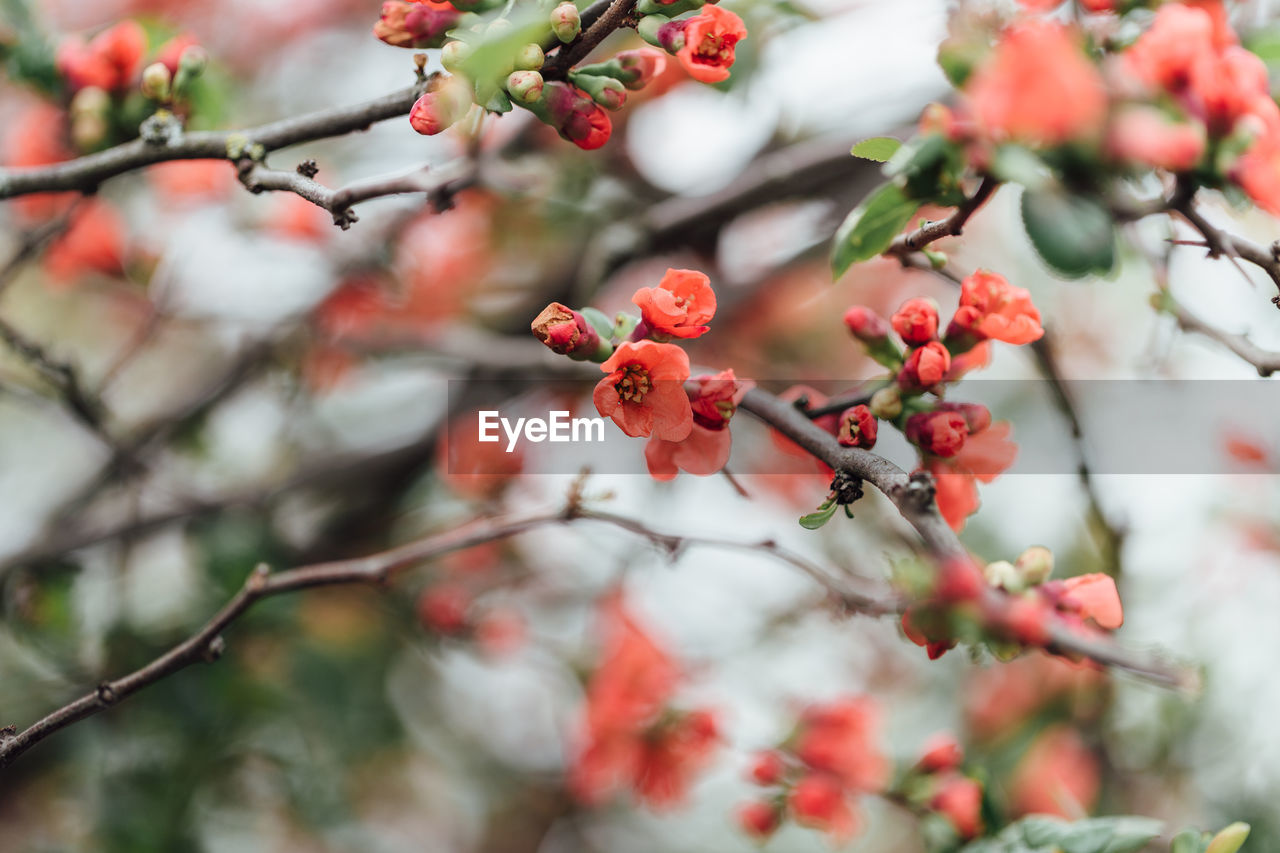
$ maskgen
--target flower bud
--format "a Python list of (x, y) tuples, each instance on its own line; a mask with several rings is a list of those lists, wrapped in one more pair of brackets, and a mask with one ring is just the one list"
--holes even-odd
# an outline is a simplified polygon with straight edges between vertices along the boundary
[(76, 146), (81, 149), (87, 149), (96, 147), (105, 139), (109, 129), (103, 114), (83, 113), (72, 118), (71, 125), (71, 137)]
[(934, 411), (915, 414), (907, 419), (905, 434), (908, 440), (917, 445), (926, 453), (942, 457), (953, 457), (963, 448), (968, 432), (964, 419), (956, 412)]
[(854, 337), (866, 344), (873, 344), (887, 339), (890, 332), (890, 325), (881, 317), (869, 308), (862, 306), (852, 306), (844, 316), (844, 322)]
[(453, 73), (457, 73), (463, 64), (473, 51), (473, 47), (465, 42), (458, 40), (453, 40), (445, 44), (441, 50), (441, 61), (444, 68)]
[(98, 87), (90, 86), (80, 89), (74, 96), (69, 106), (70, 115), (74, 118), (78, 118), (82, 116), (93, 116), (102, 117), (110, 107), (110, 97), (106, 91)]
[(199, 45), (190, 45), (182, 53), (179, 60), (178, 72), (185, 75), (189, 78), (194, 78), (200, 76), (207, 66), (208, 56), (207, 52)]
[(465, 588), (454, 584), (443, 583), (425, 590), (420, 596), (417, 603), (418, 616), (424, 627), (443, 635), (455, 635), (463, 632), (467, 626), (467, 617), (472, 598)]
[(1024, 584), (1028, 586), (1037, 586), (1045, 582), (1052, 574), (1054, 567), (1054, 555), (1049, 549), (1042, 546), (1032, 546), (1024, 551), (1016, 560), (1016, 569)]
[(932, 341), (911, 352), (896, 379), (902, 389), (912, 391), (926, 390), (940, 383), (945, 377), (951, 366), (951, 357), (949, 351), (940, 342)]
[(932, 300), (924, 298), (917, 298), (906, 301), (891, 318), (892, 327), (908, 345), (922, 345), (937, 338), (939, 320), (937, 306)]
[(839, 430), (837, 436), (839, 444), (850, 447), (861, 447), (869, 449), (875, 446), (877, 434), (877, 423), (868, 406), (860, 404), (846, 410), (841, 414)]
[(981, 814), (982, 796), (982, 787), (976, 780), (956, 775), (944, 780), (930, 802), (930, 808), (946, 817), (963, 839), (972, 839), (982, 832), (983, 823)]
[(423, 135), (435, 135), (445, 130), (465, 115), (472, 105), (472, 96), (470, 88), (461, 77), (448, 77), (437, 83), (435, 87), (421, 95), (412, 107), (409, 116), (410, 123), (414, 130)]
[(877, 418), (891, 421), (896, 420), (901, 413), (903, 407), (899, 390), (894, 385), (876, 391), (870, 399), (869, 408), (872, 414)]
[(928, 774), (943, 772), (958, 768), (963, 760), (963, 749), (952, 735), (945, 733), (939, 733), (932, 736), (925, 742), (923, 754), (915, 766), (922, 772)]
[(657, 51), (649, 49), (634, 49), (619, 52), (613, 59), (618, 63), (621, 74), (618, 78), (628, 90), (640, 90), (663, 72), (666, 66), (666, 56)]
[(575, 311), (560, 303), (550, 303), (532, 322), (531, 329), (536, 337), (554, 352), (579, 360), (585, 360), (594, 356), (600, 350), (602, 343), (597, 332), (580, 312)]
[(514, 63), (516, 70), (538, 70), (544, 65), (545, 55), (541, 46), (536, 43), (530, 43), (525, 45), (515, 54)]
[(143, 95), (153, 101), (167, 101), (170, 95), (171, 83), (171, 76), (169, 70), (163, 63), (156, 62), (147, 66), (142, 72), (140, 89)]
[(977, 434), (991, 425), (991, 413), (984, 405), (973, 403), (960, 403), (942, 402), (937, 405), (936, 410), (951, 411), (961, 415), (964, 419), (970, 435)]
[(556, 6), (550, 13), (550, 20), (552, 29), (556, 36), (561, 42), (566, 44), (571, 42), (577, 38), (581, 30), (581, 23), (580, 14), (573, 2), (564, 2)]
[(597, 103), (608, 110), (619, 110), (624, 104), (626, 99), (627, 91), (623, 84), (612, 77), (593, 75), (574, 74), (570, 77), (573, 84), (588, 94)]
[(1004, 589), (1008, 591), (1021, 591), (1024, 587), (1021, 575), (1012, 563), (1003, 560), (993, 562), (986, 565), (983, 571), (984, 578), (990, 586)]
[(438, 47), (443, 43), (446, 32), (454, 28), (463, 14), (450, 4), (441, 2), (410, 2), (406, 0), (387, 0), (382, 4), (380, 20), (374, 25), (373, 32), (378, 39), (392, 46), (421, 49)]
[(754, 783), (764, 786), (776, 784), (782, 779), (785, 771), (785, 763), (781, 754), (775, 749), (760, 751), (754, 757), (749, 772), (749, 777)]
[(506, 83), (506, 88), (513, 98), (523, 103), (532, 103), (538, 101), (543, 96), (544, 82), (542, 75), (537, 70), (522, 70), (511, 73), (508, 77)]
[(1249, 824), (1242, 822), (1236, 822), (1219, 831), (1210, 842), (1205, 853), (1235, 853), (1240, 849), (1250, 833), (1251, 828)]
[(738, 824), (745, 833), (754, 838), (761, 840), (765, 839), (772, 835), (778, 827), (780, 822), (780, 815), (779, 810), (773, 803), (766, 801), (754, 801), (741, 805), (737, 811)]

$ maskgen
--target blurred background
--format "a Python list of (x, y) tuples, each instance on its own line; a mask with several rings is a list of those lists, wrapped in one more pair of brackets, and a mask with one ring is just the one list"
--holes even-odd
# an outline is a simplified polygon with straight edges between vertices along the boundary
[[(260, 562), (278, 568), (368, 553), (490, 513), (557, 508), (576, 473), (527, 453), (502, 460), (449, 437), (448, 424), (484, 407), (536, 411), (552, 400), (592, 415), (581, 385), (547, 384), (562, 364), (528, 335), (529, 320), (551, 300), (618, 311), (670, 266), (706, 270), (721, 302), (712, 333), (690, 345), (691, 360), (779, 386), (876, 375), (837, 319), (854, 302), (889, 312), (908, 296), (932, 295), (948, 313), (957, 296), (945, 282), (885, 259), (858, 265), (833, 286), (826, 257), (837, 222), (879, 177), (847, 149), (864, 136), (909, 134), (923, 107), (949, 90), (934, 57), (950, 26), (1001, 7), (912, 0), (726, 1), (749, 25), (729, 82), (711, 87), (689, 80), (676, 64), (617, 115), (611, 143), (586, 154), (517, 113), (487, 121), (481, 140), (484, 179), (437, 213), (418, 196), (370, 201), (349, 231), (295, 195), (246, 193), (227, 162), (173, 163), (122, 176), (82, 203), (94, 216), (32, 245), (46, 219), (28, 204), (0, 202), (0, 258), (15, 258), (0, 278), (0, 724), (23, 727), (96, 684), (143, 664), (197, 629)], [(1197, 449), (1221, 459), (1221, 475), (1096, 473), (1085, 490), (1069, 460), (1058, 473), (1011, 471), (987, 486), (962, 539), (986, 560), (1011, 559), (1032, 543), (1052, 548), (1062, 574), (1114, 572), (1126, 607), (1121, 642), (1203, 666), (1203, 691), (1190, 697), (1034, 654), (1004, 665), (955, 652), (933, 663), (892, 622), (836, 613), (812, 580), (764, 555), (693, 548), (671, 559), (641, 539), (589, 524), (550, 528), (412, 568), (387, 589), (317, 589), (261, 603), (227, 632), (223, 660), (185, 671), (40, 744), (0, 777), (0, 851), (732, 851), (756, 846), (732, 824), (750, 751), (780, 741), (803, 703), (865, 693), (881, 708), (885, 753), (908, 764), (932, 732), (955, 731), (999, 798), (1015, 812), (1062, 808), (1038, 793), (1065, 787), (1090, 814), (1137, 813), (1205, 827), (1250, 820), (1249, 851), (1280, 850), (1280, 684), (1269, 672), (1280, 638), (1280, 567), (1275, 420), (1230, 407), (1205, 418)], [(211, 57), (191, 127), (236, 128), (375, 97), (413, 82), (411, 56), (371, 37), (379, 3), (362, 0), (167, 2), (163, 0), (5, 0), (7, 60), (134, 15), (156, 42), (188, 33)], [(1056, 281), (1024, 243), (1013, 190), (1001, 191), (947, 250), (958, 268), (992, 267), (1032, 293), (1053, 334), (1059, 370), (1070, 380), (1246, 380), (1257, 373), (1210, 342), (1183, 337), (1147, 303), (1157, 275), (1206, 320), (1280, 346), (1280, 322), (1263, 289), (1231, 265), (1176, 251), (1167, 270), (1147, 261), (1169, 235), (1167, 223), (1142, 223), (1113, 280)], [(725, 744), (681, 807), (656, 813), (625, 800), (586, 810), (565, 794), (564, 771), (584, 682), (601, 652), (593, 602), (620, 583), (637, 618), (685, 665), (681, 704), (717, 709)], [(780, 454), (761, 424), (735, 421), (732, 478), (597, 473), (587, 491), (611, 496), (605, 507), (664, 531), (774, 539), (879, 588), (910, 537), (891, 505), (869, 494), (854, 520), (807, 532), (795, 520), (823, 500), (828, 484), (813, 464)], [(419, 137), (404, 119), (271, 155), (278, 169), (314, 157), (328, 186), (466, 155), (463, 136)], [(8, 79), (0, 91), (0, 152), (9, 165), (49, 162), (57, 117), (33, 86)], [(996, 419), (1070, 436), (1029, 355), (1005, 346), (981, 378), (1020, 380), (988, 400)], [(914, 816), (871, 798), (856, 850), (924, 850)], [(1206, 214), (1261, 242), (1275, 239), (1275, 220), (1221, 206)], [(1234, 11), (1241, 34), (1271, 38), (1271, 4), (1243, 3)], [(829, 849), (822, 835), (789, 825), (767, 845), (778, 852)], [(1086, 448), (1108, 440), (1087, 428), (1108, 414), (1082, 407)], [(440, 616), (450, 601), (466, 612), (461, 626)], [(90, 406), (68, 404), (72, 380)]]

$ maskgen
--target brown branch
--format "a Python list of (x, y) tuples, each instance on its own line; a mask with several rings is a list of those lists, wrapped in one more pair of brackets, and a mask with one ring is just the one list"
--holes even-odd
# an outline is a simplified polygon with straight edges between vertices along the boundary
[(80, 378), (79, 373), (70, 363), (53, 357), (43, 346), (27, 337), (6, 321), (0, 319), (0, 339), (40, 376), (57, 390), (59, 396), (69, 412), (83, 425), (110, 445), (115, 445), (104, 424), (104, 408), (101, 401), (87, 391)]
[(1159, 307), (1174, 317), (1179, 327), (1185, 331), (1201, 335), (1217, 342), (1254, 367), (1261, 377), (1268, 377), (1280, 369), (1280, 352), (1266, 350), (1253, 343), (1245, 336), (1231, 333), (1211, 325), (1197, 317), (1166, 293), (1156, 298), (1160, 303)]
[[(969, 558), (968, 552), (937, 510), (931, 479), (926, 475), (909, 475), (890, 461), (860, 448), (845, 448), (833, 436), (816, 425), (792, 405), (760, 389), (753, 389), (744, 396), (741, 407), (767, 423), (837, 472), (845, 472), (872, 484), (889, 498), (903, 517), (917, 532), (930, 554), (940, 561)], [(1054, 619), (1047, 626), (1050, 638), (1044, 647), (1051, 652), (1084, 657), (1163, 686), (1191, 690), (1197, 684), (1194, 675), (1181, 669), (1143, 659), (1107, 640), (1082, 634), (1063, 622)], [(984, 611), (999, 613), (1005, 611), (1008, 596), (994, 589), (987, 589), (982, 600)]]
[(237, 131), (200, 131), (181, 134), (171, 143), (153, 143), (138, 139), (86, 156), (46, 166), (0, 169), (0, 199), (41, 192), (77, 191), (84, 193), (93, 192), (104, 180), (153, 164), (175, 160), (210, 159), (229, 160), (241, 156), (228, 148), (244, 150), (259, 144), (265, 154), (295, 144), (361, 131), (378, 122), (407, 114), (423, 88), (420, 84), (361, 104), (324, 110)]
[[(1280, 290), (1280, 240), (1267, 248), (1245, 239), (1228, 233), (1211, 224), (1195, 207), (1193, 193), (1182, 192), (1170, 206), (1203, 237), (1210, 257), (1228, 257), (1234, 263), (1237, 258), (1252, 264), (1265, 272)], [(1280, 295), (1272, 299), (1280, 307)]]
[(937, 240), (951, 236), (959, 236), (967, 222), (1000, 186), (1000, 182), (990, 177), (985, 177), (975, 192), (961, 204), (948, 216), (943, 219), (924, 223), (913, 231), (896, 238), (884, 254), (901, 258), (921, 250)]
[(327, 187), (301, 171), (289, 172), (271, 169), (260, 162), (245, 159), (238, 163), (239, 180), (250, 192), (279, 191), (292, 192), (330, 213), (336, 225), (346, 230), (359, 219), (351, 207), (363, 201), (400, 194), (423, 193), (440, 209), (447, 207), (450, 196), (473, 182), (476, 176), (475, 166), (469, 159), (461, 159), (434, 170), (424, 166), (408, 172), (361, 180), (337, 189)]
[(20, 732), (0, 735), (0, 769), (34, 746), (64, 728), (107, 709), (140, 690), (195, 663), (216, 661), (225, 647), (221, 634), (259, 600), (278, 595), (323, 586), (354, 584), (384, 585), (400, 570), (452, 552), (503, 539), (545, 526), (584, 520), (608, 524), (645, 538), (673, 555), (688, 547), (699, 546), (764, 552), (803, 571), (824, 586), (846, 609), (877, 615), (899, 612), (900, 606), (895, 600), (874, 598), (854, 590), (805, 557), (769, 541), (753, 543), (661, 533), (625, 517), (584, 509), (576, 492), (562, 511), (512, 520), (482, 520), (462, 528), (420, 539), (402, 546), (360, 558), (314, 564), (272, 574), (266, 565), (256, 567), (238, 593), (195, 634), (148, 664), (118, 679), (104, 682), (94, 690), (65, 705)]

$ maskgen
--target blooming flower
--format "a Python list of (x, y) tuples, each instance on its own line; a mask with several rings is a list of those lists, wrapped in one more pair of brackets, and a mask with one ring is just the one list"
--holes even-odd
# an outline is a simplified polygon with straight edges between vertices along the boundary
[(1110, 124), (1106, 145), (1109, 156), (1120, 162), (1177, 172), (1187, 171), (1197, 164), (1205, 151), (1206, 139), (1204, 128), (1198, 124), (1171, 120), (1159, 110), (1151, 107), (1130, 107), (1119, 111)]
[(657, 287), (639, 288), (631, 300), (640, 308), (644, 329), (654, 337), (697, 338), (710, 328), (705, 325), (715, 314), (716, 298), (707, 276), (695, 270), (668, 269)]
[(61, 43), (56, 54), (56, 66), (74, 91), (93, 86), (109, 92), (127, 89), (138, 75), (146, 48), (146, 35), (141, 25), (131, 19), (127, 19), (98, 34), (86, 44), (83, 40), (72, 39)]
[(694, 424), (688, 436), (678, 442), (653, 436), (645, 448), (645, 459), (651, 476), (659, 480), (671, 480), (680, 469), (700, 477), (713, 474), (723, 469), (730, 455), (731, 439), (728, 424), (743, 396), (755, 383), (737, 380), (731, 369), (712, 376), (702, 376), (693, 380), (694, 387), (687, 390)]
[(613, 355), (600, 366), (608, 375), (597, 384), (593, 394), (594, 403), (601, 416), (611, 417), (626, 434), (635, 437), (655, 436), (670, 441), (680, 441), (689, 435), (693, 426), (692, 410), (682, 383), (689, 378), (689, 359), (682, 349), (672, 344), (641, 341), (621, 343)]
[(737, 811), (737, 821), (740, 827), (749, 835), (757, 839), (766, 839), (776, 831), (781, 819), (781, 812), (773, 803), (766, 801), (752, 801), (739, 807)]
[(788, 804), (797, 822), (826, 831), (836, 844), (843, 844), (856, 835), (861, 826), (861, 819), (851, 806), (838, 779), (826, 773), (811, 773), (800, 779), (791, 790)]
[(1075, 730), (1059, 724), (1042, 731), (1016, 766), (1009, 781), (1010, 803), (1014, 815), (1045, 814), (1071, 818), (1088, 812), (1099, 794), (1101, 778), (1098, 760), (1085, 744)]
[(1017, 445), (1009, 439), (1012, 427), (1006, 422), (997, 422), (984, 429), (969, 434), (960, 450), (950, 458), (929, 459), (926, 467), (935, 479), (935, 499), (940, 512), (951, 527), (958, 531), (962, 529), (968, 516), (978, 509), (979, 503), (976, 485), (978, 481), (989, 483), (1012, 464), (1017, 454)]
[(999, 274), (983, 270), (979, 270), (962, 280), (960, 302), (947, 333), (948, 340), (966, 334), (1017, 345), (1029, 343), (1042, 337), (1041, 315), (1032, 302), (1028, 291), (1011, 285)]
[(1107, 629), (1118, 629), (1123, 623), (1123, 610), (1114, 579), (1110, 576), (1102, 573), (1091, 573), (1065, 579), (1062, 583), (1066, 593), (1066, 598), (1082, 618), (1091, 618), (1101, 627)]
[(1173, 93), (1180, 92), (1189, 84), (1193, 67), (1199, 58), (1213, 51), (1213, 23), (1207, 11), (1180, 3), (1165, 3), (1160, 6), (1152, 23), (1123, 55), (1126, 69), (1140, 80), (1151, 86), (1162, 88)]
[(1033, 144), (1056, 145), (1098, 133), (1106, 116), (1107, 98), (1101, 74), (1084, 53), (1077, 35), (1061, 24), (1050, 20), (1029, 20), (1013, 24), (1004, 31), (989, 59), (975, 71), (964, 89), (970, 106), (980, 126), (997, 141), (1012, 140)]
[(930, 808), (946, 817), (952, 824), (963, 839), (971, 839), (981, 834), (983, 825), (981, 814), (982, 786), (977, 781), (967, 777), (956, 775), (952, 775), (943, 779), (937, 791), (930, 802)]
[(734, 59), (735, 44), (747, 36), (746, 27), (739, 16), (716, 5), (707, 4), (694, 18), (671, 22), (682, 30), (683, 44), (675, 53), (677, 59), (693, 79), (706, 83), (718, 83), (728, 78)]
[(803, 714), (795, 750), (798, 758), (811, 768), (830, 774), (844, 786), (854, 791), (871, 792), (880, 790), (888, 783), (891, 767), (877, 746), (879, 717), (876, 706), (866, 697), (853, 697), (808, 707)]
[(629, 614), (620, 596), (613, 595), (601, 606), (607, 635), (603, 657), (587, 687), (580, 746), (569, 767), (569, 788), (583, 803), (599, 803), (622, 787), (629, 787), (653, 807), (668, 806), (682, 799), (694, 774), (704, 766), (718, 738), (718, 727), (710, 711), (674, 713), (667, 707), (681, 679), (676, 661), (651, 638)]
[(96, 272), (108, 275), (117, 275), (123, 271), (125, 250), (125, 223), (114, 207), (99, 199), (87, 199), (75, 208), (66, 231), (50, 244), (44, 255), (43, 263), (53, 285), (66, 285), (84, 273)]

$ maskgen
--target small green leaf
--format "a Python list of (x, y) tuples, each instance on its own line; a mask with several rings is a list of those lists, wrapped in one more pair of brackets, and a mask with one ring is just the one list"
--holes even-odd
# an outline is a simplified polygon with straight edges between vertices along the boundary
[(1116, 256), (1114, 224), (1106, 208), (1093, 199), (1069, 194), (1058, 189), (1040, 190), (1027, 189), (1022, 195), (1021, 209), (1024, 228), (1037, 252), (1047, 265), (1064, 277), (1077, 278), (1092, 274), (1106, 274), (1114, 267)]
[(871, 194), (848, 215), (837, 232), (831, 261), (835, 279), (841, 277), (851, 265), (875, 257), (889, 247), (895, 237), (908, 223), (920, 204), (906, 197), (902, 189), (894, 184), (886, 184)]
[(828, 500), (821, 505), (815, 512), (802, 516), (799, 520), (800, 525), (806, 529), (815, 530), (820, 528), (826, 524), (833, 516), (838, 506), (834, 501)]
[(886, 162), (898, 151), (902, 144), (899, 140), (889, 137), (873, 137), (859, 142), (852, 147), (851, 154), (856, 157), (876, 162)]
[(1171, 842), (1170, 853), (1204, 853), (1208, 842), (1205, 833), (1193, 828), (1188, 828), (1179, 833)]

